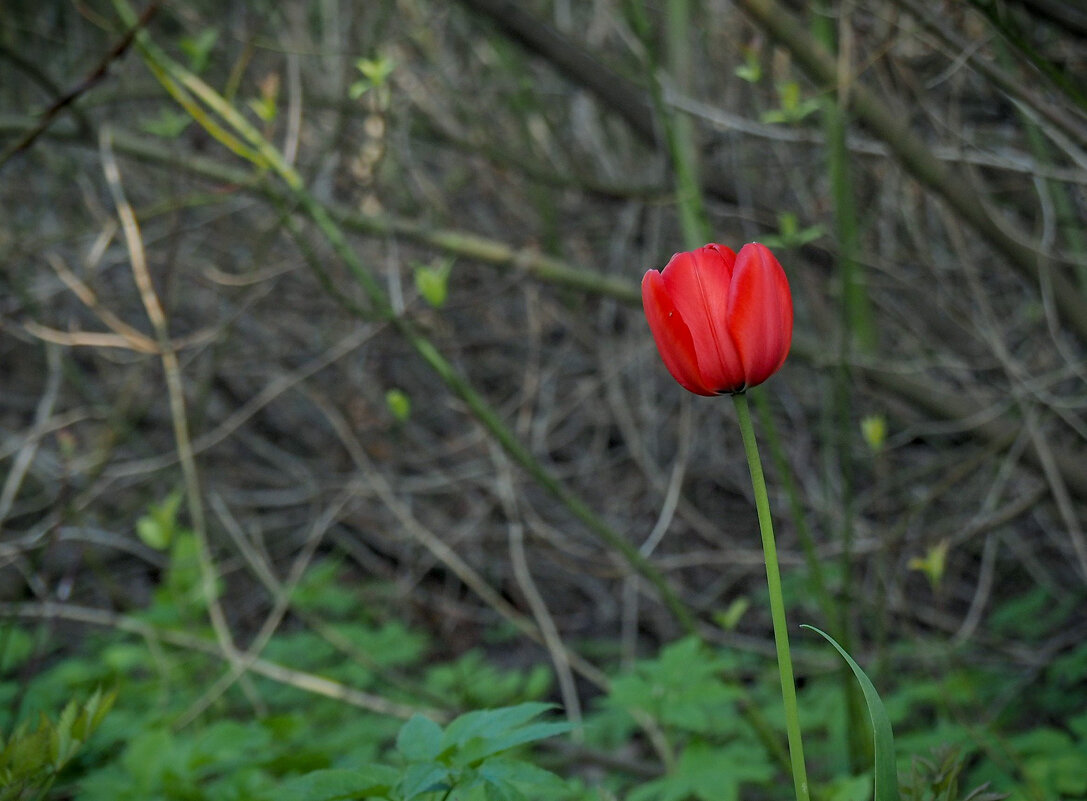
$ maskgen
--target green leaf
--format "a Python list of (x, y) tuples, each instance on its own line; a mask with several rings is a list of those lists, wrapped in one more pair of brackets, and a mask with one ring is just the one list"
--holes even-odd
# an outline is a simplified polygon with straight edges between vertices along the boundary
[(563, 779), (554, 773), (522, 760), (496, 758), (485, 761), (478, 769), (478, 774), (484, 781), (495, 786), (512, 785), (518, 788), (559, 788), (564, 784)]
[(467, 713), (458, 717), (447, 726), (442, 740), (442, 752), (453, 746), (460, 746), (477, 737), (491, 739), (499, 738), (514, 727), (519, 726), (553, 708), (554, 704), (535, 702), (529, 702), (520, 705), (493, 710), (480, 710)]
[(386, 391), (386, 404), (390, 412), (397, 421), (402, 423), (407, 421), (411, 414), (411, 402), (410, 397), (400, 389), (394, 388)]
[(422, 794), (447, 789), (449, 785), (450, 770), (441, 764), (433, 763), (417, 763), (409, 766), (405, 771), (397, 789), (402, 801), (408, 801)]
[(141, 129), (152, 135), (167, 139), (177, 138), (188, 126), (192, 122), (192, 118), (188, 114), (174, 111), (170, 109), (164, 109), (156, 118), (143, 121), (140, 125)]
[(178, 489), (170, 493), (160, 504), (151, 504), (148, 509), (148, 514), (137, 520), (137, 533), (141, 540), (150, 547), (160, 551), (168, 548), (172, 542), (177, 528), (177, 515), (183, 495)]
[(726, 609), (714, 613), (714, 619), (717, 624), (727, 631), (731, 631), (735, 629), (739, 622), (750, 606), (750, 599), (745, 596), (740, 596), (732, 601)]
[(392, 60), (383, 56), (379, 56), (373, 59), (369, 59), (361, 58), (356, 61), (356, 67), (371, 86), (382, 86), (392, 73), (395, 66)]
[(802, 628), (807, 628), (819, 634), (831, 644), (845, 660), (852, 670), (860, 685), (868, 708), (872, 727), (875, 756), (874, 781), (874, 801), (898, 801), (899, 797), (893, 735), (890, 721), (875, 687), (861, 668), (839, 644), (829, 635), (819, 629), (803, 623)]
[(722, 747), (696, 742), (685, 749), (672, 773), (644, 784), (629, 794), (628, 801), (678, 801), (692, 796), (703, 801), (737, 801), (742, 783), (766, 783), (774, 777), (775, 771), (762, 749), (737, 743)]
[(416, 265), (414, 269), (414, 281), (417, 289), (426, 302), (433, 308), (440, 308), (445, 304), (448, 294), (448, 281), (451, 274), (453, 259), (448, 259), (433, 265)]
[(373, 765), (357, 770), (330, 769), (317, 771), (293, 779), (285, 783), (278, 794), (281, 801), (337, 801), (367, 797), (388, 797), (391, 789), (398, 777), (398, 772), (391, 768), (379, 765)]
[(208, 63), (211, 51), (219, 36), (218, 28), (208, 28), (192, 37), (183, 37), (179, 43), (180, 48), (189, 60), (190, 69), (195, 73), (199, 74), (204, 70)]
[(275, 118), (277, 114), (277, 105), (275, 96), (267, 96), (258, 98), (251, 98), (246, 102), (250, 109), (265, 123), (272, 122)]
[(438, 724), (422, 715), (416, 713), (400, 730), (397, 737), (397, 749), (405, 758), (411, 761), (426, 761), (435, 759), (440, 754), (442, 739), (442, 729)]
[(462, 764), (474, 764), (486, 758), (528, 743), (548, 738), (569, 732), (574, 726), (570, 722), (563, 721), (559, 722), (542, 722), (516, 729), (495, 738), (483, 738), (468, 743), (458, 756), (457, 763)]

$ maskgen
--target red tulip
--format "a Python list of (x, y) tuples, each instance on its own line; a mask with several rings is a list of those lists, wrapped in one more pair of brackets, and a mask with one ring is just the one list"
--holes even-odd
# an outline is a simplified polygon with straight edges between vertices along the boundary
[(767, 247), (757, 243), (746, 244), (738, 254), (727, 247), (711, 243), (695, 251), (675, 254), (662, 271), (650, 269), (642, 280), (643, 305), (657, 347), (668, 371), (687, 391), (706, 396), (738, 393), (763, 382), (781, 367), (789, 351), (792, 336), (793, 308), (789, 286), (782, 267)]

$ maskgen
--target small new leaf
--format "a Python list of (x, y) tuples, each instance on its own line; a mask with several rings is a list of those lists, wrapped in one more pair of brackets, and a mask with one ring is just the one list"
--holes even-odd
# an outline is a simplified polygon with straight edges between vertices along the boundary
[(397, 421), (402, 423), (407, 421), (410, 417), (411, 413), (411, 402), (410, 397), (400, 389), (394, 388), (387, 391), (386, 396), (386, 404), (390, 412)]
[(448, 294), (448, 283), (453, 263), (452, 258), (433, 265), (416, 265), (414, 271), (414, 281), (417, 289), (426, 302), (433, 308), (441, 308), (445, 304)]

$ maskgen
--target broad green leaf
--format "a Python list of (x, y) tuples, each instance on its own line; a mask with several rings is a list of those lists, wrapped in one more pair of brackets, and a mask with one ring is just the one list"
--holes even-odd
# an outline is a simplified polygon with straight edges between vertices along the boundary
[(344, 770), (334, 769), (317, 771), (293, 779), (284, 784), (279, 795), (280, 801), (341, 801), (365, 797), (389, 797), (390, 790), (398, 778), (398, 771), (384, 766), (374, 765), (358, 770)]
[(397, 750), (408, 760), (417, 762), (435, 759), (440, 754), (442, 739), (442, 729), (437, 723), (422, 715), (416, 713), (400, 730), (397, 737)]
[(466, 744), (456, 760), (460, 764), (473, 764), (487, 757), (504, 752), (521, 745), (566, 733), (574, 728), (572, 723), (564, 722), (544, 722), (518, 728), (496, 737), (475, 739)]
[(23, 629), (6, 624), (0, 628), (0, 670), (0, 676), (17, 669), (34, 653), (34, 638)]
[(678, 801), (692, 797), (705, 801), (737, 801), (742, 783), (768, 783), (775, 775), (775, 770), (761, 749), (737, 743), (721, 747), (695, 742), (685, 749), (672, 773), (642, 785), (628, 795), (628, 801)]
[(563, 779), (554, 773), (527, 762), (519, 760), (496, 758), (487, 760), (479, 766), (477, 772), (480, 777), (487, 782), (494, 785), (508, 784), (523, 788), (539, 787), (559, 789), (564, 783)]
[(442, 752), (452, 746), (460, 746), (475, 738), (493, 739), (501, 736), (514, 727), (519, 726), (553, 708), (553, 704), (537, 702), (528, 702), (515, 706), (492, 710), (478, 710), (461, 715), (447, 726), (442, 741)]
[(861, 668), (839, 644), (829, 635), (817, 628), (804, 624), (801, 628), (807, 628), (819, 634), (833, 646), (849, 665), (862, 689), (869, 712), (873, 733), (875, 757), (873, 801), (899, 801), (897, 773), (892, 728), (882, 702), (874, 686)]
[(398, 794), (404, 801), (408, 801), (422, 794), (447, 789), (449, 786), (450, 770), (441, 764), (433, 763), (417, 763), (411, 765), (404, 771), (403, 776), (397, 788)]

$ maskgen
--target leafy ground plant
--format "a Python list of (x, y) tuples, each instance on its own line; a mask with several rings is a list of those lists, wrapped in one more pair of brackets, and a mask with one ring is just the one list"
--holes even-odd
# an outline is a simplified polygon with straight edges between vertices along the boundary
[(550, 704), (526, 703), (514, 707), (470, 712), (455, 719), (445, 728), (427, 717), (417, 715), (404, 724), (396, 738), (398, 765), (370, 764), (355, 770), (318, 771), (291, 782), (285, 789), (285, 797), (293, 801), (334, 801), (351, 798), (382, 798), (394, 801), (449, 797), (501, 801), (521, 801), (563, 791), (564, 783), (558, 776), (510, 753), (518, 747), (569, 731), (569, 723), (538, 721), (538, 717), (554, 707)]

